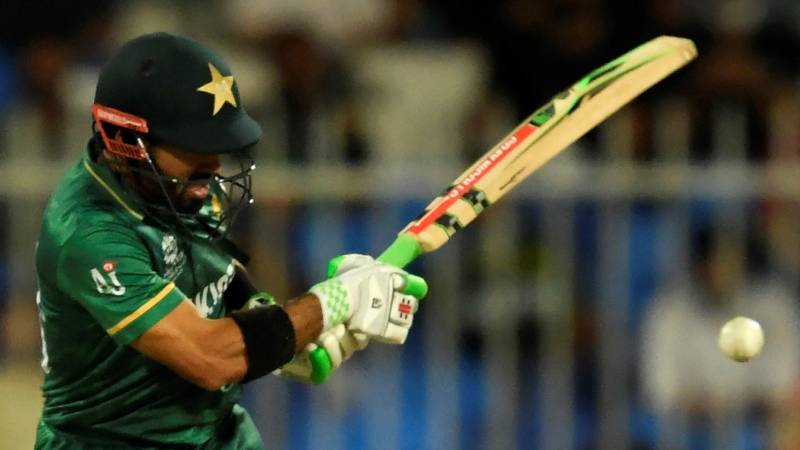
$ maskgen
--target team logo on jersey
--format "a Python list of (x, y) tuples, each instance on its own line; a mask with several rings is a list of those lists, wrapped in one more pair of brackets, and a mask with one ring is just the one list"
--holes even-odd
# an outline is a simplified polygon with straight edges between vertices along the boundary
[(184, 253), (179, 247), (177, 239), (172, 234), (165, 234), (162, 240), (161, 246), (165, 267), (164, 276), (166, 279), (173, 280), (178, 277), (182, 271), (186, 259)]

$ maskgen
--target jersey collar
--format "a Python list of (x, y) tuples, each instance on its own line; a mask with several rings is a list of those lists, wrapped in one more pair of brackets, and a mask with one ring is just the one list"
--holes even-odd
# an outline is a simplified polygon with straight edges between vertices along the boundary
[(135, 203), (131, 198), (132, 194), (128, 193), (123, 187), (109, 168), (92, 160), (90, 150), (84, 153), (82, 163), (83, 167), (101, 188), (106, 192), (124, 209), (132, 216), (142, 222), (144, 215), (131, 206)]

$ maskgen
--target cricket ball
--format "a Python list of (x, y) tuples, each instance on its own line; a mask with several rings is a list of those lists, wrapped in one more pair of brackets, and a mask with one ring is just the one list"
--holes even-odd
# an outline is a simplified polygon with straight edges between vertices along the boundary
[(730, 320), (722, 327), (720, 331), (718, 344), (723, 353), (731, 359), (738, 362), (747, 362), (759, 354), (763, 348), (764, 340), (764, 335), (760, 324), (754, 320), (743, 316), (739, 316)]

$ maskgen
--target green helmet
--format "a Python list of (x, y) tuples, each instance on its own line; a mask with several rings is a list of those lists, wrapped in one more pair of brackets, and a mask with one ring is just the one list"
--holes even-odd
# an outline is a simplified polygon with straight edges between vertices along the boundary
[(242, 150), (255, 144), (261, 137), (261, 128), (246, 112), (241, 101), (238, 86), (228, 66), (218, 55), (194, 40), (167, 33), (161, 32), (143, 35), (124, 44), (102, 69), (97, 85), (93, 110), (96, 121), (108, 121), (117, 126), (125, 126), (112, 120), (129, 115), (144, 122), (147, 140), (177, 147), (190, 152), (222, 154)]
[[(253, 203), (251, 173), (255, 166), (246, 151), (261, 138), (261, 128), (246, 112), (241, 103), (238, 87), (229, 68), (221, 58), (199, 43), (187, 38), (162, 32), (144, 35), (127, 42), (109, 61), (100, 73), (92, 109), (97, 136), (92, 140), (99, 145), (101, 140), (106, 150), (123, 158), (126, 170), (135, 173), (142, 206), (149, 217), (166, 226), (179, 228), (195, 236), (199, 235), (211, 239), (224, 238), (230, 225), (244, 206)], [(151, 156), (145, 143), (172, 146), (184, 151), (209, 154), (232, 154), (240, 171), (234, 175), (208, 174), (207, 178), (178, 179), (165, 175)], [(190, 184), (207, 184), (211, 187), (210, 209), (199, 204), (181, 205), (176, 202), (176, 193)]]

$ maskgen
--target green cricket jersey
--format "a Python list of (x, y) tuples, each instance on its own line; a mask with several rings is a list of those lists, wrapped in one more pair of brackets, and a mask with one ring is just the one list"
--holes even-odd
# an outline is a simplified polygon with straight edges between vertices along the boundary
[(234, 274), (232, 257), (208, 243), (184, 238), (172, 232), (146, 224), (132, 196), (106, 167), (93, 161), (87, 152), (61, 180), (46, 209), (37, 249), (36, 265), (40, 288), (37, 298), (43, 328), (44, 407), (41, 423), (56, 433), (108, 448), (114, 443), (137, 447), (164, 446), (177, 449), (182, 444), (193, 447), (212, 439), (218, 424), (228, 416), (241, 395), (241, 388), (237, 383), (215, 392), (208, 392), (178, 376), (168, 368), (149, 359), (128, 346), (185, 299), (190, 299), (204, 316), (217, 319), (226, 313), (222, 296)]

